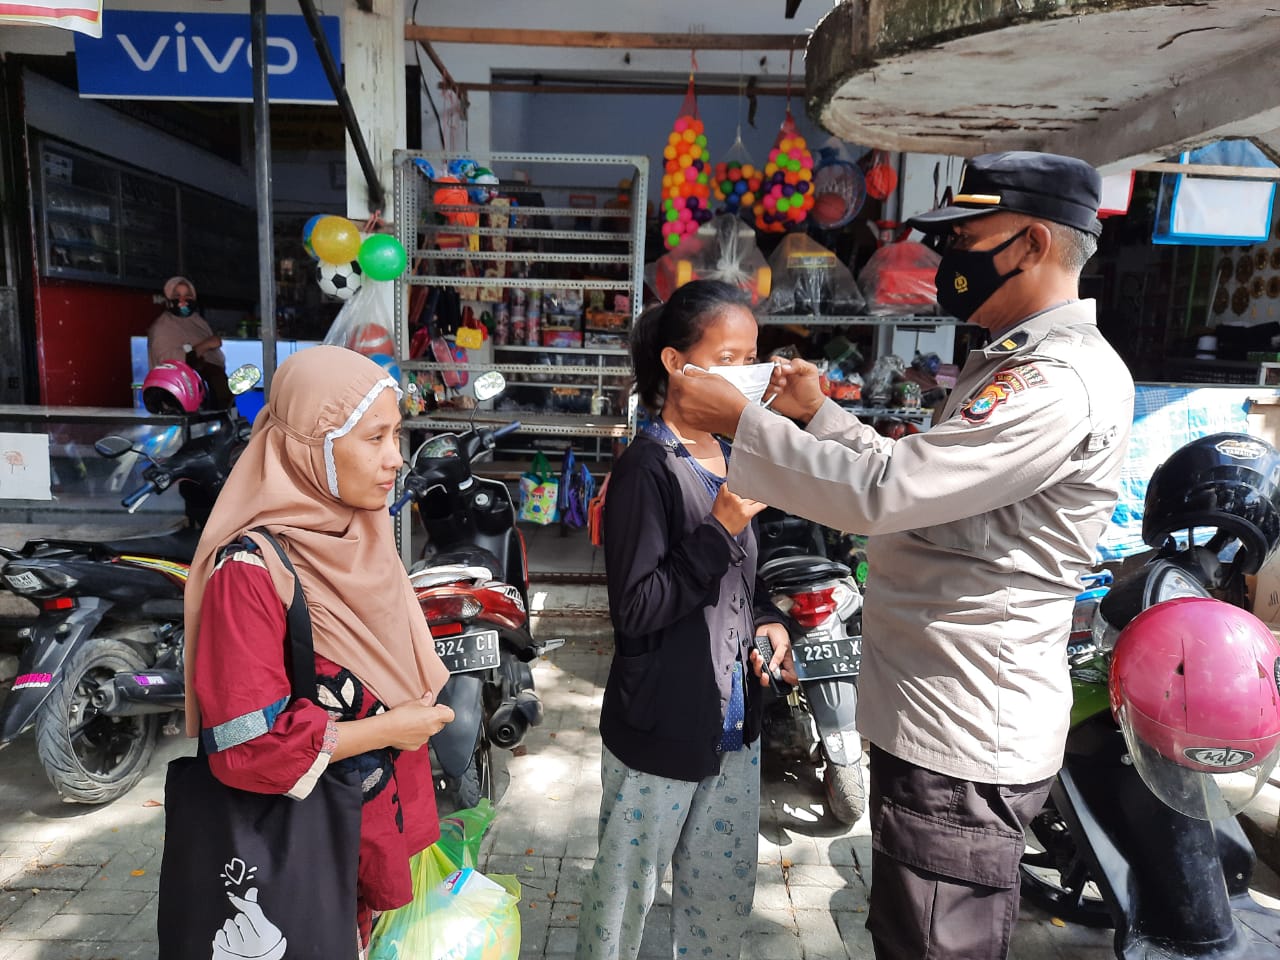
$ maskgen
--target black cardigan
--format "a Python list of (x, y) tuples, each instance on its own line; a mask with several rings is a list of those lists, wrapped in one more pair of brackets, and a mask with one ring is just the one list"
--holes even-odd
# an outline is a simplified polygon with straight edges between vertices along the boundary
[[(615, 650), (603, 698), (600, 726), (603, 743), (630, 768), (668, 778), (695, 781), (718, 773), (722, 729), (721, 694), (716, 682), (709, 623), (733, 624), (728, 629), (754, 632), (754, 624), (778, 619), (752, 612), (756, 556), (755, 534), (750, 528), (742, 546), (710, 515), (707, 496), (696, 476), (659, 442), (640, 434), (619, 460), (610, 477), (603, 517), (605, 558)], [(744, 675), (746, 698), (744, 741), (751, 744), (760, 734), (760, 683), (748, 666)], [(740, 637), (749, 646), (751, 634)]]

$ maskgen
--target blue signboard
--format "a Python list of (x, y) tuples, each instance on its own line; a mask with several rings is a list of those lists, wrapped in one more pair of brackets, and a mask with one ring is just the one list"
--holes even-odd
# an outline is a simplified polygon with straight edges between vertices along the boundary
[[(180, 13), (109, 9), (103, 11), (103, 31), (100, 40), (76, 33), (75, 47), (80, 95), (97, 98), (237, 101), (253, 100), (250, 19), (249, 13)], [(267, 19), (268, 91), (272, 103), (336, 103), (303, 16), (268, 15)], [(319, 18), (335, 60), (340, 63), (340, 17), (328, 16)]]

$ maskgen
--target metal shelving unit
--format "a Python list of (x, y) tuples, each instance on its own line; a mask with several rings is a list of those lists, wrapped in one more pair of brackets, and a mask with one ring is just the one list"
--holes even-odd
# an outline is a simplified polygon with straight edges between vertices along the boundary
[[(396, 151), (394, 161), (396, 231), (413, 264), (426, 263), (428, 272), (409, 271), (395, 289), (397, 355), (404, 358), (409, 340), (408, 293), (413, 286), (454, 287), (467, 301), (483, 290), (568, 290), (625, 293), (629, 297), (630, 327), (641, 312), (649, 161), (645, 156), (498, 152), (471, 157), (497, 174), (500, 194), (514, 199), (506, 223), (493, 224), (490, 218), (497, 208), (484, 203), (436, 204), (433, 196), (441, 184), (430, 180), (414, 160), (424, 160), (442, 174), (453, 154), (435, 151)], [(503, 409), (476, 412), (476, 424), (503, 423), (519, 418), (523, 429), (514, 436), (581, 438), (580, 454), (599, 459), (611, 456), (613, 441), (634, 435), (637, 408), (620, 381), (630, 375), (630, 367), (613, 359), (627, 356), (627, 350), (613, 347), (562, 347), (494, 343), (495, 361), (446, 364), (401, 359), (401, 369), (428, 371), (457, 369), (479, 373), (496, 369), (509, 377), (508, 397), (535, 388), (553, 390), (593, 391), (588, 404), (613, 391), (612, 415)], [(410, 430), (451, 430), (467, 423), (471, 411), (439, 411), (405, 420), (406, 445)], [(620, 179), (630, 179), (625, 206), (578, 206), (573, 200), (580, 194), (620, 196), (616, 185)], [(559, 354), (571, 362), (558, 365), (529, 363), (529, 354)], [(449, 214), (479, 214), (478, 225), (447, 223)], [(465, 238), (461, 248), (440, 248), (436, 238), (446, 235)], [(496, 250), (469, 250), (473, 239), (488, 247), (497, 238), (511, 242)], [(470, 275), (496, 264), (506, 276)], [(512, 175), (519, 169), (531, 171), (529, 184)], [(403, 544), (408, 539), (403, 521), (398, 534)], [(505, 450), (519, 454), (530, 452), (503, 444)]]

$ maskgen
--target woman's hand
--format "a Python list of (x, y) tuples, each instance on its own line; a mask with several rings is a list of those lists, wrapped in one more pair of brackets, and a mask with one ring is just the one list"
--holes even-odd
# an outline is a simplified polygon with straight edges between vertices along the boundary
[(731, 535), (736, 536), (744, 530), (752, 518), (766, 507), (766, 503), (739, 497), (730, 491), (726, 483), (721, 485), (712, 509), (712, 515)]
[[(779, 623), (769, 623), (758, 626), (755, 631), (757, 636), (764, 635), (768, 637), (774, 651), (773, 656), (768, 666), (771, 673), (780, 669), (782, 679), (792, 685), (798, 684), (789, 634), (786, 627)], [(763, 672), (765, 666), (758, 651), (753, 648), (750, 652), (751, 665), (762, 686), (768, 686), (768, 680)]]
[(386, 746), (402, 750), (416, 750), (422, 747), (432, 735), (436, 734), (448, 723), (454, 719), (454, 712), (447, 706), (435, 704), (433, 696), (429, 692), (424, 698), (403, 703), (389, 710), (386, 715), (388, 723), (388, 739)]
[(391, 747), (401, 750), (417, 750), (454, 718), (454, 712), (447, 706), (434, 704), (434, 695), (430, 691), (421, 698), (404, 702), (381, 714), (352, 721), (337, 722), (338, 742), (330, 758), (334, 762), (368, 751)]
[(818, 371), (816, 365), (801, 359), (787, 359), (778, 364), (773, 373), (770, 385), (766, 393), (766, 399), (776, 391), (777, 397), (769, 406), (774, 410), (783, 415), (807, 424), (822, 406), (826, 399), (820, 388)]

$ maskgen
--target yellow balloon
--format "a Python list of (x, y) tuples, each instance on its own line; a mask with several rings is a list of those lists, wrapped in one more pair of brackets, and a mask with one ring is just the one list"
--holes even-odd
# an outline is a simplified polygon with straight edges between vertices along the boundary
[(318, 221), (312, 231), (311, 246), (320, 260), (330, 263), (344, 264), (356, 259), (361, 243), (359, 231), (355, 224), (343, 217), (330, 215)]

